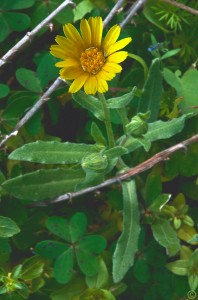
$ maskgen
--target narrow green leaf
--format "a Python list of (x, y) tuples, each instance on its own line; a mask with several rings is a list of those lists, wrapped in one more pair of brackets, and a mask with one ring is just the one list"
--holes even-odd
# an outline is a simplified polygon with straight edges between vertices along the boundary
[(151, 0), (153, 1), (147, 1), (145, 5), (144, 6), (143, 12), (145, 17), (146, 17), (147, 20), (162, 30), (166, 32), (169, 32), (162, 22), (159, 21), (159, 17), (158, 16), (152, 8), (156, 3), (156, 0)]
[(56, 260), (54, 266), (54, 275), (57, 281), (61, 284), (65, 284), (70, 281), (71, 278), (73, 273), (73, 249), (71, 248), (69, 248), (61, 254)]
[(96, 123), (94, 122), (92, 122), (91, 127), (91, 135), (96, 143), (99, 144), (106, 146), (107, 144), (107, 142), (100, 129)]
[(137, 90), (137, 87), (134, 87), (130, 92), (123, 95), (119, 97), (113, 98), (108, 99), (107, 102), (109, 108), (112, 109), (117, 109), (122, 108), (127, 106), (125, 105), (128, 105), (133, 99)]
[(106, 245), (106, 241), (102, 236), (96, 235), (92, 235), (84, 237), (76, 244), (76, 248), (75, 246), (77, 260), (79, 267), (83, 273), (87, 276), (94, 276), (98, 272), (99, 264), (98, 258), (97, 255), (99, 254), (105, 249)]
[(84, 279), (81, 277), (74, 276), (71, 281), (67, 284), (62, 286), (62, 287), (55, 289), (54, 288), (52, 292), (50, 295), (50, 299), (55, 300), (74, 300), (76, 296), (78, 298), (83, 292), (87, 287), (85, 284)]
[(34, 172), (19, 176), (15, 178), (5, 181), (2, 185), (5, 190), (14, 196), (20, 199), (23, 199), (27, 201), (38, 201), (53, 198), (66, 193), (74, 191), (76, 185), (84, 180), (84, 172), (79, 170), (67, 169), (47, 169), (45, 170), (39, 170)]
[(26, 89), (33, 92), (38, 93), (42, 92), (42, 89), (41, 84), (35, 73), (35, 72), (32, 71), (28, 69), (24, 68), (18, 68), (16, 72), (16, 77), (19, 83)]
[(152, 172), (147, 176), (146, 181), (145, 188), (145, 192), (144, 197), (147, 203), (147, 205), (151, 205), (156, 198), (162, 193), (162, 180), (160, 175), (156, 172)]
[(160, 213), (164, 205), (170, 200), (171, 196), (171, 194), (162, 194), (160, 195), (155, 199), (151, 205), (150, 204), (149, 211), (151, 211), (153, 213)]
[(34, 251), (39, 255), (47, 259), (55, 259), (59, 256), (65, 251), (67, 251), (70, 247), (70, 245), (68, 244), (55, 241), (51, 240), (44, 240), (46, 241), (42, 241), (36, 244)]
[[(153, 123), (148, 124), (148, 131), (145, 135), (145, 138), (150, 140), (150, 142), (152, 142), (161, 139), (166, 139), (171, 137), (180, 132), (183, 128), (185, 123), (185, 119), (186, 119), (191, 115), (187, 114), (176, 119), (170, 120), (172, 121), (167, 121), (165, 122), (160, 120)], [(128, 148), (128, 151), (131, 152), (137, 149), (143, 145), (136, 139), (131, 137), (127, 139), (126, 138), (126, 142), (122, 144), (122, 146)], [(118, 141), (122, 141), (124, 139), (124, 135), (122, 138)]]
[(11, 219), (7, 217), (0, 216), (0, 237), (3, 238), (8, 238), (13, 236), (14, 235), (18, 234), (20, 231), (20, 230), (16, 223)]
[(160, 69), (160, 63), (159, 59), (154, 59), (150, 68), (149, 71), (148, 77), (146, 81), (144, 86), (142, 95), (140, 99), (138, 111), (143, 113), (149, 111), (150, 111), (151, 115), (150, 116), (150, 122), (152, 122), (156, 121), (159, 112), (160, 106), (160, 102), (162, 94), (163, 89), (162, 86), (162, 75)]
[(131, 53), (129, 53), (128, 56), (133, 59), (140, 63), (142, 65), (144, 72), (144, 77), (146, 80), (148, 73), (148, 68), (146, 64), (145, 60), (144, 60), (139, 56), (135, 54)]
[(166, 68), (164, 68), (163, 71), (163, 76), (167, 83), (174, 88), (175, 88), (176, 91), (178, 96), (181, 97), (183, 94), (182, 86), (179, 78), (170, 70)]
[(22, 269), (21, 271), (20, 278), (24, 280), (31, 280), (40, 276), (42, 273), (44, 269), (44, 260), (40, 257), (36, 255), (31, 257), (27, 259), (26, 259), (22, 265)]
[(138, 240), (140, 231), (139, 218), (139, 211), (136, 192), (135, 185), (135, 181), (131, 179), (131, 181), (123, 183), (123, 231), (117, 243), (115, 251), (113, 257), (113, 279), (115, 283), (116, 283), (122, 280), (129, 269), (133, 265), (134, 261), (135, 254), (138, 248)]
[(162, 55), (161, 60), (163, 60), (173, 56), (180, 52), (182, 50), (179, 48), (175, 49), (169, 51)]
[(12, 271), (12, 278), (17, 279), (20, 277), (22, 268), (22, 264), (15, 266)]
[(151, 226), (155, 240), (162, 246), (166, 248), (167, 253), (168, 254), (166, 255), (173, 256), (177, 254), (181, 247), (180, 242), (177, 236), (176, 232), (170, 224), (170, 223), (168, 220), (164, 219), (160, 219), (151, 225)]
[(104, 150), (104, 155), (105, 155), (110, 159), (118, 158), (119, 157), (123, 155), (128, 153), (128, 150), (125, 148), (120, 146), (116, 146), (116, 147), (109, 149), (105, 151)]
[(88, 277), (87, 275), (86, 279), (86, 283), (88, 287), (89, 288), (100, 289), (106, 286), (107, 286), (109, 279), (109, 275), (107, 267), (103, 259), (101, 258), (99, 258), (99, 264), (98, 273), (94, 276)]
[(96, 98), (90, 95), (85, 94), (84, 92), (80, 91), (80, 92), (73, 94), (72, 93), (72, 98), (80, 105), (91, 112), (94, 116), (100, 120), (104, 121), (104, 115), (100, 101)]
[(188, 260), (178, 260), (174, 262), (172, 262), (167, 264), (166, 267), (172, 272), (177, 275), (183, 275), (181, 276), (187, 275), (188, 272), (189, 262)]
[(9, 159), (27, 161), (35, 162), (45, 164), (69, 164), (80, 163), (82, 159), (86, 154), (98, 151), (97, 150), (97, 147), (93, 145), (81, 144), (72, 143), (68, 142), (63, 143), (56, 141), (37, 141), (32, 143), (26, 144), (12, 152), (9, 156)]
[[(183, 110), (188, 111), (190, 110), (188, 109), (194, 106), (197, 106), (197, 90), (196, 88), (198, 84), (198, 70), (193, 68), (190, 68), (184, 73), (181, 79), (181, 81), (183, 93), (184, 98), (180, 105)], [(193, 107), (192, 110), (194, 110)]]

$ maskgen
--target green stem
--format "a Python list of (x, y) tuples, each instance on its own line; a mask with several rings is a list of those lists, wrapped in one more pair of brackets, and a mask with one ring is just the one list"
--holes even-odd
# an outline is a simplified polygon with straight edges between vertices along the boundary
[(102, 104), (104, 115), (104, 120), (106, 128), (108, 139), (109, 147), (112, 148), (115, 146), (115, 142), (112, 128), (110, 117), (110, 112), (108, 107), (106, 101), (105, 97), (103, 93), (98, 93), (99, 98)]
[(127, 135), (126, 128), (126, 126), (129, 122), (127, 115), (126, 107), (125, 109), (124, 107), (122, 108), (117, 109), (118, 112), (121, 118), (122, 122), (123, 128), (125, 135)]

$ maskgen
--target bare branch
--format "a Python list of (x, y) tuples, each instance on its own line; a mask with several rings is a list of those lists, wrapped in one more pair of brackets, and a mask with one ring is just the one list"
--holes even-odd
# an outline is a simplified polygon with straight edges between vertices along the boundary
[(26, 45), (30, 43), (35, 35), (46, 25), (62, 10), (68, 5), (70, 4), (75, 5), (71, 0), (66, 0), (58, 7), (48, 16), (40, 23), (30, 32), (27, 32), (27, 34), (12, 48), (0, 59), (0, 67), (1, 67), (9, 61), (10, 61), (13, 56), (19, 51), (23, 49)]
[(105, 27), (111, 20), (113, 17), (119, 10), (122, 6), (122, 4), (126, 1), (124, 0), (118, 0), (116, 4), (109, 13), (103, 22), (103, 26)]
[(63, 82), (63, 80), (58, 77), (45, 93), (43, 95), (35, 104), (25, 115), (17, 124), (15, 128), (10, 134), (5, 136), (5, 137), (0, 143), (0, 147), (2, 147), (12, 136), (16, 136), (17, 135), (19, 130), (23, 125), (27, 123), (27, 122), (37, 111), (42, 105), (50, 99), (49, 97)]
[(162, 1), (170, 4), (174, 6), (179, 7), (179, 8), (191, 13), (191, 14), (198, 15), (198, 10), (196, 10), (192, 8), (181, 3), (177, 2), (173, 0), (162, 0)]
[[(49, 100), (49, 96), (59, 87), (62, 81), (59, 77), (58, 77), (50, 87), (43, 95), (38, 102), (35, 103), (35, 104), (27, 113), (17, 124), (15, 128), (10, 134), (5, 136), (5, 137), (0, 143), (0, 147), (2, 147), (12, 136), (16, 136), (17, 135), (19, 130), (37, 111), (43, 104)], [(104, 26), (105, 27), (110, 20), (109, 15), (110, 15), (111, 19), (114, 13), (115, 15), (117, 11), (115, 8), (112, 13), (112, 10), (106, 18), (106, 22)], [(57, 14), (57, 10), (58, 8), (60, 12), (60, 5), (48, 18), (53, 14), (54, 17)], [(34, 30), (40, 30), (41, 26), (39, 29), (35, 29), (39, 26), (44, 22), (48, 23), (49, 22), (49, 18), (46, 22), (46, 18), (45, 20), (38, 25)], [(17, 46), (19, 44), (16, 44), (6, 55), (13, 49), (18, 49)], [(62, 5), (64, 4), (66, 7), (66, 2), (68, 2), (67, 4), (72, 3), (72, 2), (68, 1), (63, 2)], [(1, 66), (1, 59), (0, 61), (0, 68)], [(23, 44), (22, 42), (23, 38), (20, 42)], [(6, 62), (5, 60), (4, 64)]]
[(66, 200), (70, 200), (71, 202), (71, 199), (100, 189), (113, 184), (116, 183), (120, 182), (129, 178), (133, 176), (135, 176), (150, 169), (155, 165), (167, 159), (169, 159), (170, 156), (177, 151), (182, 149), (186, 150), (188, 145), (192, 144), (193, 143), (198, 142), (198, 134), (173, 146), (156, 154), (147, 160), (136, 166), (119, 175), (107, 180), (102, 183), (98, 185), (86, 188), (79, 191), (75, 192), (68, 193), (60, 196), (55, 199), (49, 201), (37, 203), (33, 206), (46, 206), (50, 204), (53, 204), (61, 202)]
[(123, 28), (132, 18), (141, 7), (145, 4), (147, 0), (139, 0), (135, 2), (130, 9), (128, 14), (124, 20), (120, 23), (120, 27)]

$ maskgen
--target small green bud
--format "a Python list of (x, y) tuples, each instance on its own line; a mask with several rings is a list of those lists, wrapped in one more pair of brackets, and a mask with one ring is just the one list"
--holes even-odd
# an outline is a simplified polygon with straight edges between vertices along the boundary
[(169, 205), (165, 205), (162, 209), (162, 213), (169, 215), (174, 218), (175, 213), (176, 215), (177, 209), (173, 206)]
[(98, 173), (102, 173), (107, 168), (108, 164), (108, 160), (106, 155), (102, 155), (99, 153), (92, 153), (90, 154), (89, 154), (83, 158), (81, 164), (82, 168), (86, 171), (90, 170)]
[(190, 216), (186, 215), (185, 215), (183, 219), (183, 223), (189, 226), (193, 227), (194, 226), (194, 222)]
[(126, 125), (126, 129), (128, 133), (135, 137), (140, 137), (147, 132), (148, 128), (147, 120), (150, 116), (150, 112), (148, 112), (144, 114), (142, 113), (137, 114), (136, 116), (132, 118), (130, 123)]
[(178, 230), (180, 228), (181, 224), (181, 220), (176, 217), (173, 219), (173, 224), (175, 229)]

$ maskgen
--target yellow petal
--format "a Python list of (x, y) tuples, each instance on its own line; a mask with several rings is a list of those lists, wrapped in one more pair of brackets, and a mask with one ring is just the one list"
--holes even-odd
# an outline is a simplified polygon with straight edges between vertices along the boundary
[(82, 38), (79, 33), (77, 29), (70, 23), (63, 25), (63, 30), (66, 37), (71, 40), (75, 42), (76, 46), (77, 47), (82, 49), (84, 48), (84, 44)]
[(98, 81), (98, 92), (103, 93), (107, 92), (108, 90), (108, 85), (106, 81), (102, 79), (101, 79), (99, 80)]
[(57, 35), (55, 38), (55, 41), (63, 48), (67, 47), (67, 39), (65, 37)]
[(101, 79), (109, 81), (113, 79), (114, 78), (116, 74), (114, 73), (110, 73), (102, 69), (96, 76), (97, 76), (98, 80)]
[(120, 40), (106, 49), (105, 48), (106, 54), (108, 56), (113, 53), (120, 50), (130, 43), (132, 40), (132, 38), (128, 37), (129, 38), (125, 38)]
[(104, 70), (110, 73), (117, 73), (121, 72), (122, 68), (121, 66), (115, 63), (105, 63), (104, 67), (103, 65), (103, 70)]
[(84, 71), (83, 70), (79, 68), (65, 67), (66, 68), (62, 68), (60, 71), (60, 77), (65, 80), (71, 80), (75, 79), (80, 76), (84, 74)]
[(106, 35), (102, 44), (102, 48), (103, 48), (105, 52), (106, 47), (107, 49), (108, 47), (116, 42), (120, 34), (120, 30), (121, 30), (119, 26), (118, 25), (114, 25), (114, 26), (110, 28)]
[(116, 63), (120, 63), (122, 62), (127, 58), (128, 52), (124, 51), (118, 51), (120, 52), (116, 52), (112, 54), (109, 56), (108, 57), (106, 61), (110, 63), (111, 62)]
[(54, 65), (57, 67), (62, 67), (60, 68), (65, 67), (81, 67), (80, 62), (75, 59), (71, 58), (65, 60), (64, 61), (58, 62)]
[(84, 73), (82, 74), (74, 80), (69, 89), (70, 94), (71, 93), (75, 93), (81, 89), (81, 88), (84, 84), (89, 76), (89, 74), (88, 73)]
[(88, 21), (89, 25), (90, 25), (91, 33), (91, 37), (92, 41), (91, 46), (93, 46), (97, 48), (100, 48), (101, 44), (101, 40), (102, 36), (103, 28), (102, 18), (100, 17), (90, 17)]
[(91, 31), (88, 21), (86, 19), (82, 19), (80, 25), (81, 34), (85, 45), (85, 48), (90, 48), (91, 46)]
[(98, 88), (98, 84), (96, 76), (90, 76), (86, 81), (84, 85), (84, 90), (86, 94), (95, 94), (97, 92)]
[(50, 53), (54, 56), (58, 58), (65, 59), (67, 58), (67, 56), (64, 50), (65, 49), (63, 49), (58, 45), (52, 45), (50, 48)]

